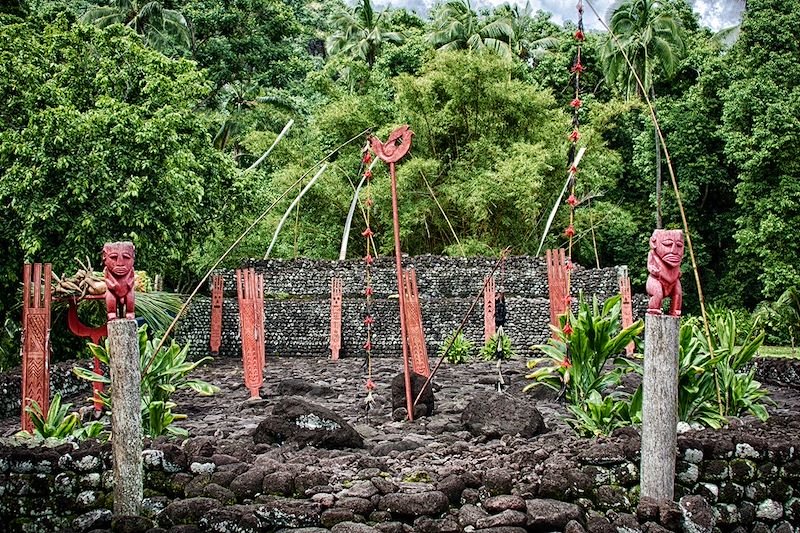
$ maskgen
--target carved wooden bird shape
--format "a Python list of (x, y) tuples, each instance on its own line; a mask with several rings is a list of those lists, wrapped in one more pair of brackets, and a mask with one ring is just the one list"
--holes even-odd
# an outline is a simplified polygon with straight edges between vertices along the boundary
[(387, 163), (394, 163), (403, 157), (410, 149), (411, 139), (414, 133), (407, 125), (403, 125), (392, 132), (389, 136), (386, 143), (382, 143), (377, 137), (372, 136), (370, 139), (371, 148), (378, 158)]

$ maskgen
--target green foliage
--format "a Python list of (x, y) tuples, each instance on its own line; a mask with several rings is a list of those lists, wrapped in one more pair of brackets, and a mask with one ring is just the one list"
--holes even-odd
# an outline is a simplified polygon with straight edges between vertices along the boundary
[(16, 435), (22, 437), (32, 437), (40, 439), (46, 439), (50, 438), (60, 440), (66, 439), (71, 437), (78, 440), (84, 440), (90, 438), (107, 438), (109, 434), (101, 422), (95, 421), (85, 426), (81, 423), (78, 412), (69, 412), (71, 403), (62, 404), (62, 398), (60, 393), (56, 393), (51, 401), (47, 414), (44, 414), (38, 403), (30, 398), (30, 404), (25, 408), (25, 412), (30, 416), (34, 429), (33, 434), (23, 431)]
[(0, 371), (5, 371), (19, 364), (20, 364), (21, 334), (21, 327), (18, 321), (6, 316), (2, 328), (0, 328)]
[(439, 51), (468, 50), (478, 52), (487, 51), (505, 57), (511, 57), (513, 53), (511, 44), (514, 39), (514, 30), (509, 19), (501, 17), (493, 20), (484, 16), (480, 16), (473, 10), (469, 0), (449, 0), (435, 10), (433, 24), (434, 28), (427, 36), (428, 42)]
[(737, 337), (740, 333), (735, 315), (731, 310), (710, 314), (709, 321), (711, 336), (709, 341), (700, 325), (689, 320), (681, 326), (679, 361), (679, 419), (690, 423), (695, 422), (717, 429), (726, 423), (728, 417), (737, 417), (749, 412), (764, 421), (768, 416), (764, 403), (769, 401), (766, 390), (754, 378), (755, 368), (746, 369), (763, 342), (764, 334), (755, 335), (755, 328), (751, 328), (742, 344), (738, 343)]
[[(480, 350), (479, 354), (481, 358), (487, 361), (502, 361), (516, 358), (516, 351), (513, 349), (510, 338), (506, 334), (500, 335), (496, 333), (489, 338), (489, 339)], [(498, 351), (498, 344), (500, 341), (502, 349)]]
[(640, 388), (630, 398), (611, 395), (602, 396), (597, 390), (592, 390), (584, 402), (578, 405), (568, 403), (567, 408), (573, 418), (566, 418), (567, 423), (575, 430), (578, 435), (593, 437), (610, 434), (616, 429), (634, 424), (641, 423), (642, 393)]
[(441, 357), (446, 354), (446, 359), (449, 363), (458, 364), (464, 363), (468, 361), (473, 344), (472, 342), (465, 338), (461, 331), (456, 336), (454, 330), (440, 346), (438, 355)]
[(800, 291), (795, 287), (790, 287), (774, 302), (762, 302), (758, 307), (754, 315), (764, 326), (766, 335), (771, 335), (771, 339), (783, 340), (785, 336), (789, 338), (792, 351), (792, 356), (796, 356), (796, 341), (800, 328)]
[(328, 38), (327, 45), (328, 53), (332, 55), (344, 54), (352, 58), (366, 61), (370, 70), (375, 63), (383, 43), (402, 43), (403, 37), (398, 32), (387, 31), (384, 25), (387, 21), (386, 10), (376, 14), (369, 0), (360, 0), (354, 8), (343, 13), (333, 22), (337, 30)]
[[(561, 326), (554, 329), (557, 337), (548, 339), (547, 344), (533, 346), (534, 350), (541, 351), (545, 356), (528, 361), (528, 367), (536, 370), (525, 377), (536, 381), (527, 386), (526, 391), (540, 383), (558, 391), (565, 387), (565, 397), (573, 406), (581, 406), (593, 391), (603, 394), (613, 390), (619, 383), (621, 375), (630, 368), (626, 360), (617, 357), (624, 352), (626, 346), (642, 333), (644, 326), (643, 322), (638, 320), (626, 328), (621, 328), (621, 297), (617, 295), (606, 300), (601, 308), (595, 296), (591, 307), (581, 296), (577, 317), (570, 311), (568, 315), (560, 317)], [(618, 366), (610, 371), (605, 371), (604, 367), (610, 359)], [(568, 322), (573, 332), (568, 335), (563, 332)], [(541, 363), (551, 363), (543, 367)]]
[(800, 54), (800, 44), (793, 30), (800, 25), (800, 7), (794, 5), (788, 9), (784, 3), (777, 0), (754, 0), (747, 3), (739, 38), (729, 53), (730, 84), (723, 92), (723, 115), (722, 134), (726, 140), (724, 153), (738, 175), (739, 182), (736, 186), (736, 274), (745, 296), (757, 300), (763, 298), (774, 299), (790, 287), (800, 286), (800, 265), (795, 259), (800, 256), (800, 243), (794, 236), (800, 220), (797, 203), (800, 198), (800, 168), (796, 154), (800, 136), (796, 118), (800, 115), (800, 66), (796, 59)]
[[(154, 355), (155, 348), (161, 340), (157, 336), (150, 341), (147, 337), (147, 326), (139, 328), (138, 338), (141, 368), (142, 372), (141, 389), (142, 422), (145, 435), (153, 437), (166, 434), (184, 437), (189, 434), (185, 430), (171, 425), (176, 420), (182, 419), (186, 416), (171, 412), (177, 405), (169, 400), (177, 390), (190, 389), (201, 395), (207, 396), (219, 391), (218, 387), (201, 380), (192, 379), (187, 376), (200, 365), (213, 359), (208, 356), (194, 362), (187, 361), (189, 344), (182, 348), (172, 340), (169, 346), (164, 346)], [(76, 367), (72, 371), (80, 378), (110, 385), (108, 376), (98, 374), (85, 368)], [(89, 344), (92, 355), (105, 364), (109, 363), (108, 340), (104, 346)], [(106, 390), (100, 397), (105, 409), (112, 410), (110, 391)]]

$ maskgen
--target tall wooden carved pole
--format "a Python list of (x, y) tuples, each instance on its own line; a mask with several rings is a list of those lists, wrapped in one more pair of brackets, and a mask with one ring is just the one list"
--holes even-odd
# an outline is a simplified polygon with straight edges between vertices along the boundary
[(401, 250), (400, 245), (397, 188), (395, 169), (395, 163), (405, 155), (410, 148), (413, 132), (408, 125), (403, 125), (392, 132), (389, 136), (386, 143), (382, 143), (375, 137), (370, 138), (371, 148), (378, 158), (389, 164), (390, 168), (394, 233), (396, 268), (400, 312), (401, 340), (404, 365), (406, 397), (409, 422), (413, 420), (413, 402), (411, 386), (411, 368), (408, 351), (406, 344), (407, 334), (405, 319), (405, 305)]
[[(641, 495), (661, 501), (672, 501), (674, 497), (674, 480), (677, 442), (678, 400), (678, 362), (682, 292), (680, 282), (680, 266), (684, 249), (682, 232), (678, 230), (656, 230), (650, 240), (651, 249), (647, 260), (649, 275), (646, 286), (650, 298), (645, 324), (645, 340), (641, 456)], [(671, 299), (669, 314), (663, 316), (662, 303), (665, 296)]]
[(105, 244), (103, 251), (104, 276), (107, 287), (106, 298), (108, 317), (108, 333), (112, 405), (112, 449), (114, 477), (114, 515), (140, 515), (143, 496), (142, 431), (141, 406), (141, 369), (136, 320), (134, 318), (134, 246), (129, 241)]

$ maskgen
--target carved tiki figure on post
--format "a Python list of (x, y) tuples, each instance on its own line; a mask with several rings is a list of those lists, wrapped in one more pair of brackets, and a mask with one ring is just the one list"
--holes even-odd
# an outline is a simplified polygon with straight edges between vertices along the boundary
[(684, 252), (683, 232), (679, 230), (672, 230), (656, 229), (650, 239), (650, 251), (648, 256), (647, 265), (649, 274), (646, 284), (646, 291), (650, 297), (647, 314), (654, 315), (662, 315), (662, 300), (667, 297), (672, 298), (668, 314), (672, 316), (681, 316), (682, 290), (680, 281), (681, 271), (680, 267)]
[(109, 321), (119, 318), (133, 319), (135, 306), (134, 285), (135, 274), (134, 269), (135, 249), (132, 242), (124, 241), (122, 242), (106, 243), (103, 248), (104, 276), (107, 289), (105, 297), (107, 308), (107, 315)]

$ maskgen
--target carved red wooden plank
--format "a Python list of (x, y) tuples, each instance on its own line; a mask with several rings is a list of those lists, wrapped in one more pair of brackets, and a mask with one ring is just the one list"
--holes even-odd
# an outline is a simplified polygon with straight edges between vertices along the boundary
[(239, 306), (240, 326), (240, 333), (242, 345), (244, 380), (246, 386), (250, 392), (251, 398), (260, 398), (260, 388), (263, 384), (264, 349), (263, 344), (263, 276), (256, 276), (253, 269), (236, 269), (237, 294)]
[(49, 408), (49, 371), (51, 312), (51, 264), (44, 264), (44, 280), (42, 280), (42, 264), (37, 263), (33, 265), (25, 264), (23, 271), (23, 291), (22, 394), (22, 405), (21, 422), (22, 430), (33, 432), (33, 425), (29, 416), (25, 411), (31, 400), (36, 401), (46, 415)]
[(338, 360), (341, 347), (342, 331), (342, 278), (332, 278), (331, 283), (331, 308), (330, 331), (330, 338), (331, 360)]
[(485, 342), (488, 342), (490, 338), (496, 333), (495, 324), (495, 282), (494, 277), (489, 277), (485, 279), (484, 289), (484, 293), (483, 297), (484, 301), (484, 320)]
[[(630, 285), (630, 281), (627, 273), (627, 269), (624, 268), (619, 278), (619, 284), (621, 299), (621, 315), (622, 327), (625, 328), (629, 326), (633, 323), (632, 306), (632, 301)], [(629, 355), (633, 354), (635, 347), (634, 343), (632, 342), (626, 346), (626, 353)]]
[(413, 371), (426, 377), (430, 375), (430, 370), (424, 333), (422, 322), (417, 283), (415, 270), (413, 268), (405, 271), (403, 276), (407, 330), (407, 339), (412, 366)]
[(223, 293), (224, 282), (222, 276), (214, 275), (212, 279), (211, 321), (210, 340), (210, 347), (212, 354), (217, 355), (219, 351), (221, 343), (222, 329)]
[(567, 276), (565, 260), (565, 253), (563, 249), (547, 250), (546, 255), (550, 304), (550, 323), (557, 327), (559, 324), (559, 317), (567, 312)]

